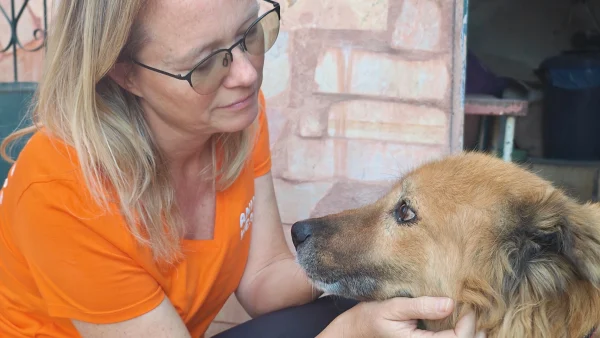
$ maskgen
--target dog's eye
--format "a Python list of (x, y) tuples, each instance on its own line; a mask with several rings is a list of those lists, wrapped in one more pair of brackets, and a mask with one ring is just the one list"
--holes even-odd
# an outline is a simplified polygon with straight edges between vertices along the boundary
[(400, 204), (396, 210), (395, 215), (396, 213), (396, 221), (399, 223), (405, 223), (411, 221), (415, 219), (416, 215), (412, 209), (403, 201)]

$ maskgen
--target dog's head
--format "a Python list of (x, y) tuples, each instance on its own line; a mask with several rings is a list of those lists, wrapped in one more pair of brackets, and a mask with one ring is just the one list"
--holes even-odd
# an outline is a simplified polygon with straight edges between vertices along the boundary
[[(513, 323), (531, 311), (556, 311), (548, 301), (562, 302), (567, 297), (573, 303), (573, 287), (591, 290), (600, 285), (600, 208), (590, 204), (582, 204), (568, 197), (541, 178), (518, 166), (487, 155), (469, 153), (449, 157), (426, 164), (407, 174), (383, 197), (374, 203), (336, 214), (297, 222), (292, 228), (292, 239), (297, 251), (298, 261), (316, 286), (329, 293), (361, 300), (380, 300), (396, 296), (448, 296), (477, 311), (480, 318), (480, 325), (489, 329), (503, 325), (509, 325), (512, 333), (540, 324), (527, 319), (518, 330)], [(447, 327), (455, 324), (458, 313), (446, 322), (429, 323), (429, 327)], [(573, 308), (582, 304), (571, 304)]]

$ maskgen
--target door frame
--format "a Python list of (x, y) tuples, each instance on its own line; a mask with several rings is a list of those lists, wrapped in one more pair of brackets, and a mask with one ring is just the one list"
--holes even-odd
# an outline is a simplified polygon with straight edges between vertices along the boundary
[(449, 131), (449, 152), (453, 153), (462, 152), (464, 143), (464, 127), (465, 115), (464, 111), (465, 99), (466, 65), (467, 41), (468, 5), (468, 0), (453, 0), (454, 4), (454, 9), (452, 47), (452, 66), (451, 105)]

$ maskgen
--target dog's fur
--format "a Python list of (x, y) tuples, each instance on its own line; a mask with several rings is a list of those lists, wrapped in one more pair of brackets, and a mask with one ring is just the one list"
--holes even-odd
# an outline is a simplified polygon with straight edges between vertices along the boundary
[(445, 320), (424, 322), (427, 328), (435, 331), (454, 327), (459, 318), (470, 308), (476, 311), (478, 329), (486, 329), (488, 337), (585, 337), (600, 321), (600, 205), (578, 202), (536, 175), (518, 166), (484, 154), (463, 153), (425, 164), (410, 172), (392, 187), (389, 193), (374, 203), (340, 213), (298, 222), (292, 228), (292, 237), (297, 249), (298, 261), (314, 283), (328, 293), (360, 300), (381, 300), (396, 296), (450, 296), (458, 302), (454, 313)]

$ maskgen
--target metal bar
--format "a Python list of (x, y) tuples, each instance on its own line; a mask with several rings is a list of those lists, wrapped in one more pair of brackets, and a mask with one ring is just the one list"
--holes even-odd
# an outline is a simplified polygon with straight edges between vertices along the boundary
[[(17, 22), (19, 21), (29, 1), (30, 0), (24, 0), (23, 4), (19, 12), (15, 17), (13, 14), (14, 21)], [(12, 0), (13, 2), (12, 8), (13, 7), (14, 9), (14, 0)]]
[(479, 128), (479, 132), (477, 150), (483, 152), (487, 151), (489, 148), (488, 142), (490, 131), (491, 122), (490, 124), (491, 117), (489, 116), (481, 116), (480, 119)]
[[(45, 42), (47, 30), (47, 0), (43, 0), (43, 28), (34, 30), (33, 35), (35, 40), (42, 40), (40, 46), (30, 49), (25, 48), (21, 43), (17, 33), (18, 24), (24, 13), (28, 5), (30, 0), (23, 0), (21, 7), (17, 10), (15, 0), (10, 0), (10, 11), (7, 11), (0, 3), (0, 11), (8, 23), (11, 31), (7, 46), (0, 46), (0, 53), (12, 52), (13, 74), (13, 82), (19, 82), (18, 55), (19, 48), (20, 49), (30, 52), (36, 51), (45, 46)], [(38, 33), (43, 34), (40, 38)]]
[(592, 202), (598, 202), (599, 200), (600, 180), (600, 170), (597, 170), (594, 179), (592, 195)]
[(11, 22), (8, 23), (11, 24), (11, 34), (10, 43), (12, 44), (13, 54), (13, 66), (14, 82), (18, 82), (18, 67), (17, 50), (17, 46), (15, 42), (17, 22), (15, 19), (15, 0), (11, 0)]
[(449, 152), (453, 153), (464, 150), (464, 132), (465, 110), (466, 57), (467, 43), (468, 10), (469, 4), (469, 0), (453, 0), (453, 12), (449, 12), (448, 15), (452, 16), (453, 24), (453, 28), (450, 35), (452, 40), (451, 67), (454, 74), (451, 87), (451, 107), (449, 115), (449, 133), (448, 138)]
[(504, 128), (503, 157), (504, 161), (511, 162), (512, 160), (512, 156), (514, 145), (514, 137), (516, 117), (514, 116), (507, 116), (506, 119)]
[(0, 3), (0, 11), (8, 22), (11, 22), (11, 19), (6, 11), (2, 5)]
[(12, 30), (11, 19), (6, 11), (2, 5), (0, 3), (0, 11), (3, 15), (9, 24), (11, 31), (11, 35), (9, 38), (8, 44), (3, 48), (0, 51), (0, 53), (3, 53), (9, 50), (12, 44), (11, 45), (12, 37)]
[[(47, 21), (47, 1), (45, 0), (43, 0), (43, 12), (44, 30), (43, 32), (44, 36), (44, 40), (45, 42), (46, 35), (48, 30)], [(44, 43), (44, 47), (46, 47), (46, 44)]]

